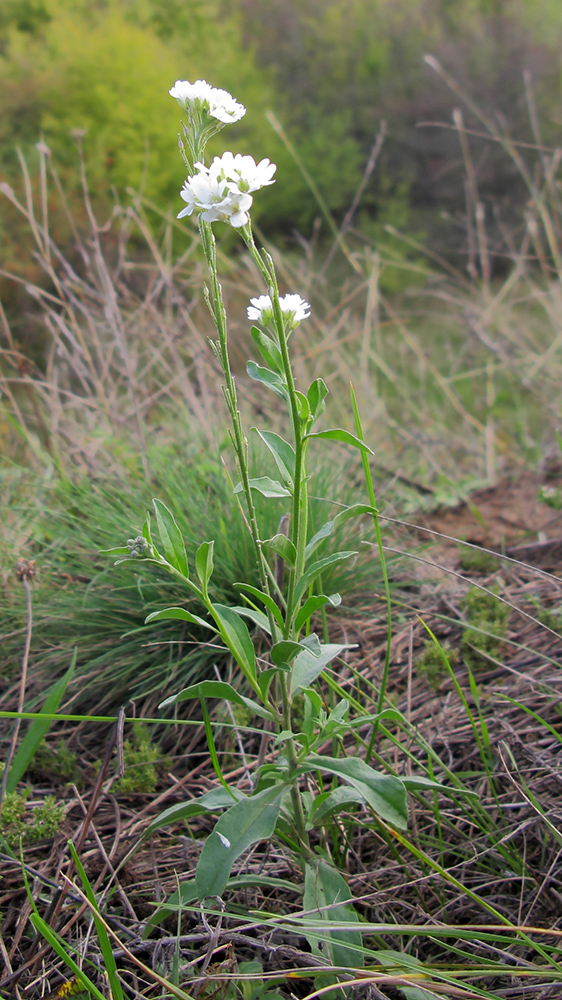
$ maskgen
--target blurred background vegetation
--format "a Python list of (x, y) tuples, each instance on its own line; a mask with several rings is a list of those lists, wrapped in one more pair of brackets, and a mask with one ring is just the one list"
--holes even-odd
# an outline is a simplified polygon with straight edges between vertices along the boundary
[[(175, 222), (184, 170), (174, 139), (181, 115), (167, 91), (176, 79), (206, 78), (247, 105), (247, 116), (215, 139), (213, 153), (229, 148), (278, 163), (277, 183), (258, 193), (252, 214), (261, 238), (275, 256), (282, 290), (301, 293), (314, 307), (304, 336), (294, 336), (295, 365), (301, 383), (321, 375), (330, 386), (329, 423), (349, 425), (348, 385), (354, 382), (369, 441), (377, 451), (373, 467), (381, 507), (388, 516), (414, 516), (425, 506), (456, 501), (472, 487), (557, 454), (562, 368), (562, 202), (560, 195), (562, 4), (554, 0), (169, 0), (4, 0), (0, 5), (0, 497), (4, 530), (0, 539), (0, 583), (6, 587), (0, 669), (8, 686), (20, 652), (25, 618), (23, 595), (11, 568), (23, 553), (41, 566), (41, 662), (47, 675), (68, 664), (75, 642), (82, 677), (94, 663), (104, 686), (115, 663), (119, 692), (137, 671), (143, 690), (193, 667), (192, 653), (143, 627), (144, 607), (170, 602), (166, 585), (112, 569), (100, 555), (106, 507), (112, 512), (109, 546), (137, 532), (151, 496), (160, 495), (184, 518), (187, 511), (195, 538), (209, 537), (222, 509), (228, 527), (216, 541), (222, 593), (252, 574), (251, 556), (228, 476), (235, 476), (223, 423), (220, 378), (205, 340), (214, 333), (200, 293), (205, 274), (193, 221)], [(230, 227), (216, 226), (234, 362), (245, 420), (282, 428), (276, 408), (245, 382), (245, 361), (251, 352), (246, 317), (247, 300), (263, 288)], [(332, 504), (364, 500), (361, 475), (341, 454), (318, 469), (319, 483), (333, 484)], [(368, 554), (338, 586), (351, 603), (375, 585), (376, 576)], [(426, 52), (440, 62), (442, 73), (423, 60)], [(261, 475), (268, 459), (254, 449)]]
[[(447, 129), (418, 125), (429, 121), (451, 123), (451, 92), (422, 61), (426, 51), (437, 57), (488, 114), (502, 116), (504, 126), (520, 139), (532, 139), (522, 80), (524, 69), (531, 74), (545, 144), (558, 132), (562, 115), (560, 80), (562, 44), (562, 5), (556, 0), (182, 0), (20, 0), (4, 0), (0, 8), (0, 173), (14, 187), (21, 183), (17, 147), (33, 157), (40, 134), (54, 154), (69, 198), (77, 185), (76, 130), (83, 130), (90, 182), (97, 198), (127, 198), (130, 189), (176, 212), (183, 169), (171, 138), (178, 127), (177, 105), (166, 94), (174, 79), (208, 78), (216, 86), (227, 88), (249, 108), (246, 118), (227, 136), (229, 145), (277, 161), (282, 182), (264, 192), (255, 206), (269, 233), (291, 238), (295, 229), (307, 237), (318, 211), (303, 177), (263, 114), (271, 108), (283, 125), (336, 217), (342, 217), (353, 199), (382, 119), (389, 126), (383, 151), (363, 197), (359, 225), (369, 238), (382, 235), (384, 223), (409, 227), (454, 252), (459, 250), (455, 225), (443, 225), (442, 213), (454, 214), (464, 206), (463, 173), (457, 137)], [(475, 147), (482, 193), (509, 221), (520, 209), (521, 179), (489, 143)], [(20, 238), (13, 216), (3, 210), (0, 226), (6, 260)]]

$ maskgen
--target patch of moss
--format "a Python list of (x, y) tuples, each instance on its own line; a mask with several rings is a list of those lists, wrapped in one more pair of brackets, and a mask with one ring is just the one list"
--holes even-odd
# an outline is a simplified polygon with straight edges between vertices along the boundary
[(484, 662), (484, 658), (479, 653), (497, 658), (501, 651), (502, 645), (506, 635), (509, 612), (508, 606), (498, 599), (499, 595), (499, 587), (495, 588), (494, 593), (488, 593), (476, 587), (471, 587), (467, 593), (463, 603), (467, 619), (471, 627), (465, 629), (462, 641), (462, 652), (466, 663), (470, 666), (479, 666)]
[(62, 742), (54, 746), (50, 746), (44, 739), (37, 749), (28, 767), (26, 774), (35, 781), (48, 778), (52, 783), (53, 779), (74, 783), (79, 789), (84, 786), (85, 782), (84, 774), (78, 766), (76, 754)]
[(165, 770), (171, 766), (170, 758), (163, 758), (160, 745), (152, 742), (150, 727), (140, 722), (134, 722), (131, 739), (125, 740), (123, 750), (123, 757), (125, 772), (122, 777), (117, 779), (112, 786), (113, 791), (120, 794), (145, 793), (150, 793), (154, 791), (158, 780), (160, 770)]
[(420, 656), (416, 661), (416, 672), (422, 676), (424, 676), (433, 690), (437, 691), (444, 679), (448, 676), (448, 671), (442, 654), (443, 652), (452, 668), (458, 663), (459, 652), (447, 643), (443, 643), (440, 650), (432, 640), (426, 640), (424, 650)]
[(31, 789), (27, 788), (21, 791), (10, 792), (5, 796), (0, 817), (0, 834), (10, 848), (18, 848), (21, 839), (24, 847), (42, 840), (51, 838), (59, 832), (64, 815), (64, 803), (57, 803), (55, 796), (47, 796), (42, 803), (32, 808), (27, 808), (27, 802), (31, 794)]

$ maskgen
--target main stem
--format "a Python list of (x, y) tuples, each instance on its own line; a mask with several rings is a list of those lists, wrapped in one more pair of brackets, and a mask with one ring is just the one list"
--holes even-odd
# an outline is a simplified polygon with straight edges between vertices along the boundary
[[(222, 290), (218, 278), (215, 241), (211, 225), (199, 219), (199, 224), (202, 243), (210, 274), (213, 317), (218, 335), (218, 342), (215, 346), (226, 384), (223, 389), (228, 410), (232, 421), (233, 441), (238, 463), (244, 495), (246, 500), (250, 529), (256, 557), (261, 587), (264, 593), (270, 596), (269, 580), (249, 477), (246, 443), (242, 428), (240, 414), (237, 403), (237, 395), (235, 382), (231, 369), (228, 351), (226, 313), (222, 297)], [(278, 626), (270, 610), (266, 609), (273, 642), (278, 640)]]

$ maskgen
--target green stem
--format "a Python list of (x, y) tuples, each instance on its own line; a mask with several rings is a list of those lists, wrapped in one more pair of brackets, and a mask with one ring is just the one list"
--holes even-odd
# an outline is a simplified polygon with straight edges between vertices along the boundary
[[(226, 383), (223, 390), (233, 429), (233, 442), (247, 506), (249, 524), (254, 547), (261, 588), (266, 595), (271, 596), (266, 562), (262, 545), (256, 511), (250, 486), (246, 442), (242, 429), (240, 413), (238, 409), (236, 387), (229, 360), (227, 334), (227, 321), (218, 274), (215, 241), (210, 223), (203, 222), (200, 217), (199, 224), (202, 243), (210, 274), (213, 317), (218, 335), (218, 343), (214, 345)], [(271, 611), (266, 609), (273, 642), (279, 638), (279, 630)]]
[(293, 497), (293, 515), (291, 521), (291, 539), (297, 551), (297, 559), (295, 567), (289, 576), (287, 599), (287, 612), (284, 638), (293, 638), (294, 629), (293, 625), (299, 606), (293, 607), (293, 600), (296, 584), (304, 571), (304, 555), (305, 551), (308, 513), (308, 496), (306, 471), (307, 443), (304, 438), (296, 387), (289, 355), (286, 330), (279, 302), (279, 291), (273, 261), (269, 256), (266, 264), (257, 248), (253, 238), (250, 222), (241, 232), (254, 261), (267, 284), (273, 307), (273, 315), (283, 364), (286, 386), (288, 392), (295, 453), (295, 467)]

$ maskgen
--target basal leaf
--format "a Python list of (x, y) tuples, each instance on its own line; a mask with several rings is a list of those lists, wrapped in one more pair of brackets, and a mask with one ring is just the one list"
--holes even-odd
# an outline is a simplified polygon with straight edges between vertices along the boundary
[(280, 808), (285, 786), (276, 785), (241, 801), (230, 808), (220, 818), (205, 843), (196, 870), (196, 887), (199, 900), (212, 896), (221, 896), (227, 883), (233, 865), (239, 856), (252, 845), (262, 840), (267, 840), (273, 835)]
[(321, 921), (340, 925), (344, 923), (351, 925), (349, 930), (336, 929), (323, 931), (306, 925), (306, 918), (303, 918), (303, 930), (313, 951), (324, 956), (327, 950), (334, 967), (353, 968), (361, 964), (363, 956), (362, 947), (362, 934), (358, 927), (359, 917), (352, 904), (352, 895), (344, 878), (336, 869), (320, 859), (315, 858), (305, 863), (305, 886), (303, 900), (303, 908), (313, 916), (319, 915)]
[(383, 819), (400, 829), (407, 829), (408, 816), (406, 791), (403, 783), (399, 778), (379, 772), (369, 766), (361, 758), (351, 757), (339, 759), (310, 754), (302, 768), (309, 770), (317, 768), (340, 777), (358, 790), (362, 795), (369, 806)]

